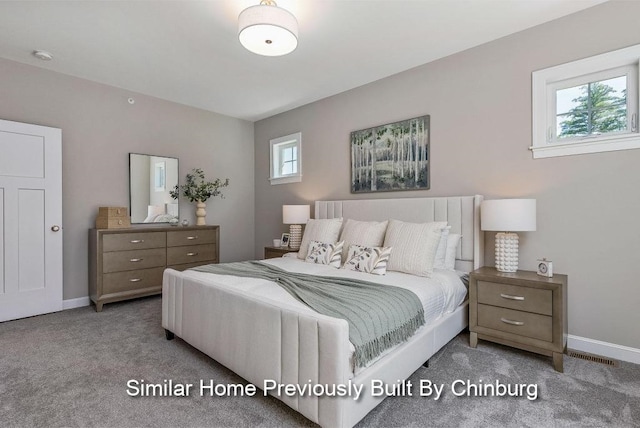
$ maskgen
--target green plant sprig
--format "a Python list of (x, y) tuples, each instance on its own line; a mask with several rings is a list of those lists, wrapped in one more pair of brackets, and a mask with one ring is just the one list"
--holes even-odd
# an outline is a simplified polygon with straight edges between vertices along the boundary
[(228, 178), (224, 179), (217, 178), (212, 181), (206, 181), (204, 174), (201, 168), (196, 168), (190, 173), (186, 174), (186, 183), (180, 186), (176, 185), (173, 190), (170, 191), (170, 196), (174, 199), (179, 199), (180, 193), (191, 202), (206, 202), (209, 198), (217, 196), (225, 198), (220, 189), (228, 186), (230, 181)]

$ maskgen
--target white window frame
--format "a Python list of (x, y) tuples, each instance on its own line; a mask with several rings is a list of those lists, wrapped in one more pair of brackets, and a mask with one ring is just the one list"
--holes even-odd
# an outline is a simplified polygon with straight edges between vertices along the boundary
[[(640, 148), (640, 135), (638, 131), (639, 87), (640, 44), (630, 47), (538, 71), (532, 72), (532, 145), (533, 159)], [(559, 139), (556, 136), (556, 90), (576, 86), (589, 82), (605, 80), (610, 77), (620, 76), (627, 74), (627, 131), (580, 137), (571, 137)]]
[[(296, 133), (270, 140), (270, 177), (269, 179), (272, 185), (300, 182), (302, 181), (302, 164), (301, 160), (302, 156), (301, 149), (301, 132)], [(297, 155), (297, 163), (296, 172), (292, 174), (282, 174), (282, 151), (292, 147), (296, 147)]]

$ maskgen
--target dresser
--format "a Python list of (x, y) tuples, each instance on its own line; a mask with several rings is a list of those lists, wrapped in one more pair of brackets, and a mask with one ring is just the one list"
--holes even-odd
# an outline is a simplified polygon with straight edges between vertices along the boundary
[(469, 314), (470, 346), (476, 348), (478, 339), (486, 340), (553, 357), (553, 366), (558, 372), (563, 372), (563, 356), (567, 341), (567, 291), (568, 279), (566, 275), (556, 274), (550, 278), (541, 276), (529, 271), (518, 271), (514, 273), (499, 273), (495, 268), (484, 267), (470, 273), (469, 290)]
[(89, 292), (91, 300), (95, 303), (97, 312), (101, 311), (104, 304), (139, 297), (162, 293), (163, 272), (165, 268), (180, 270), (206, 264), (219, 263), (219, 226), (193, 226), (189, 227), (136, 227), (124, 229), (89, 229)]

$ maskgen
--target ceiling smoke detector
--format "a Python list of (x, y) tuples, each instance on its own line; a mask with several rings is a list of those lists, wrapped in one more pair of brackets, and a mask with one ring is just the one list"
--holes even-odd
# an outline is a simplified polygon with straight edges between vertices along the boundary
[(49, 52), (41, 50), (34, 50), (32, 53), (35, 57), (41, 60), (46, 61), (51, 61), (53, 58), (52, 54)]

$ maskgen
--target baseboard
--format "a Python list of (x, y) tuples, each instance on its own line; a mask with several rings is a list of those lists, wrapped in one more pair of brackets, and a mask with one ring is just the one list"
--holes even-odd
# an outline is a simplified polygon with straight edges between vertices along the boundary
[(63, 300), (63, 310), (71, 309), (76, 308), (82, 307), (89, 306), (91, 302), (89, 296), (78, 298), (73, 299)]
[(621, 345), (614, 344), (577, 336), (568, 335), (567, 340), (567, 347), (574, 350), (616, 359), (622, 361), (640, 364), (640, 349), (633, 348)]

